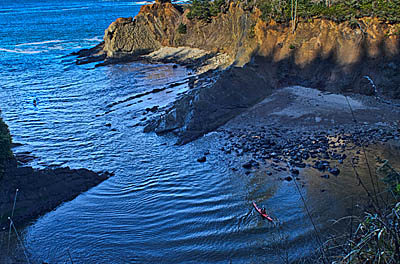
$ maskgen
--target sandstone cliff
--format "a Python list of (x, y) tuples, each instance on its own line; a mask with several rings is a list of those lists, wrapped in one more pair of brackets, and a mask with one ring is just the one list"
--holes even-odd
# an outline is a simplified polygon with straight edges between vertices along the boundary
[[(287, 24), (279, 24), (272, 21), (267, 23), (260, 19), (261, 13), (255, 8), (250, 11), (246, 11), (237, 3), (231, 3), (226, 13), (221, 13), (209, 22), (194, 19), (190, 20), (186, 16), (189, 10), (182, 6), (169, 3), (157, 4), (143, 6), (135, 19), (119, 19), (111, 24), (105, 32), (105, 45), (104, 50), (109, 57), (120, 57), (126, 54), (135, 55), (145, 54), (165, 46), (177, 47), (182, 46), (197, 48), (212, 52), (222, 52), (230, 55), (235, 66), (243, 66), (253, 58), (258, 57), (258, 63), (265, 64), (268, 70), (276, 73), (272, 78), (283, 85), (290, 84), (295, 84), (298, 79), (301, 84), (329, 90), (370, 93), (362, 87), (362, 75), (370, 75), (385, 95), (396, 98), (400, 97), (399, 78), (395, 77), (395, 72), (400, 69), (400, 24), (388, 24), (375, 18), (365, 18), (351, 24), (347, 22), (339, 23), (322, 19), (315, 19), (299, 22), (295, 31)], [(178, 28), (180, 24), (186, 25), (186, 33), (178, 33)], [(316, 77), (316, 70), (320, 74)]]
[[(158, 3), (151, 5), (143, 6), (135, 19), (119, 19), (111, 24), (105, 32), (104, 39), (105, 43), (104, 50), (110, 58), (118, 58), (128, 55), (138, 55), (145, 54), (165, 46), (176, 47), (182, 46), (202, 49), (211, 52), (229, 54), (233, 68), (217, 74), (206, 82), (199, 82), (196, 88), (180, 99), (156, 120), (150, 123), (146, 129), (161, 132), (173, 131), (180, 135), (183, 142), (189, 140), (214, 129), (242, 111), (247, 107), (260, 101), (274, 89), (290, 85), (301, 85), (334, 92), (347, 92), (374, 95), (374, 90), (365, 76), (369, 76), (374, 81), (382, 95), (393, 98), (400, 98), (400, 75), (397, 74), (400, 69), (400, 25), (387, 23), (375, 18), (365, 18), (348, 22), (338, 23), (323, 19), (310, 19), (298, 22), (294, 33), (290, 25), (271, 21), (267, 23), (261, 19), (261, 13), (257, 8), (245, 9), (238, 3), (230, 3), (229, 7), (208, 22), (200, 20), (187, 18), (188, 11), (185, 6), (168, 3)], [(178, 30), (181, 25), (185, 25), (185, 32)]]

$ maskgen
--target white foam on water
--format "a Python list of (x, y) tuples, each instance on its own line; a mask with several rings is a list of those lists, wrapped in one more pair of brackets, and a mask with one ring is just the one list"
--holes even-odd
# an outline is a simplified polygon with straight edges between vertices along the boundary
[(45, 44), (56, 43), (64, 42), (66, 40), (45, 40), (47, 41), (34, 42), (26, 43), (22, 43), (15, 45), (15, 47), (26, 46), (36, 46)]
[(90, 7), (87, 6), (83, 6), (85, 7), (78, 7), (64, 8), (60, 10), (62, 11), (71, 11), (83, 9), (87, 9)]
[(99, 42), (103, 41), (103, 40), (102, 36), (96, 36), (92, 38), (87, 38), (83, 39), (84, 41)]
[(47, 52), (47, 50), (40, 51), (36, 50), (29, 50), (13, 49), (8, 49), (0, 48), (0, 51), (12, 53), (25, 54), (35, 54), (43, 52)]
[(49, 46), (48, 50), (64, 50), (65, 48), (59, 45), (54, 46), (50, 47)]
[(155, 2), (153, 1), (139, 1), (141, 2), (136, 2), (130, 4), (132, 5), (139, 5), (152, 4)]

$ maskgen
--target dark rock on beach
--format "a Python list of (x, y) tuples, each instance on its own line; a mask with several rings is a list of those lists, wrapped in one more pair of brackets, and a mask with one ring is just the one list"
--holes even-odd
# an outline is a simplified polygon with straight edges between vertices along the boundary
[[(360, 96), (348, 97), (349, 102), (353, 105), (353, 112), (358, 122), (354, 123), (344, 95), (328, 93), (322, 93), (315, 89), (300, 87), (290, 87), (279, 90), (275, 90), (272, 95), (231, 120), (219, 129), (226, 141), (223, 151), (228, 154), (227, 149), (236, 156), (244, 156), (237, 168), (253, 169), (253, 161), (259, 162), (261, 170), (272, 171), (277, 174), (290, 170), (293, 178), (304, 169), (314, 169), (316, 174), (323, 178), (329, 179), (330, 175), (338, 176), (350, 166), (350, 162), (358, 163), (361, 147), (389, 141), (395, 141), (400, 136), (398, 120), (400, 113), (400, 108), (387, 104), (383, 104), (372, 97)], [(321, 102), (320, 106), (316, 107), (313, 101)], [(321, 120), (314, 117), (319, 115)]]
[(340, 174), (340, 170), (337, 168), (331, 168), (327, 170), (330, 172), (328, 173), (332, 173), (330, 174), (337, 176)]
[(259, 163), (258, 162), (254, 160), (251, 160), (247, 162), (242, 165), (242, 167), (246, 169), (250, 169), (254, 167), (259, 167)]

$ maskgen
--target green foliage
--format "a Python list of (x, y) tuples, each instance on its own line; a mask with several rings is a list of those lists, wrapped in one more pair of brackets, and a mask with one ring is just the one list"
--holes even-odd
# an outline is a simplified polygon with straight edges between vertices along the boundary
[(0, 117), (0, 161), (1, 163), (10, 158), (11, 156), (12, 158), (11, 145), (12, 142), (8, 127), (3, 121)]
[(400, 229), (400, 203), (396, 203), (384, 216), (377, 214), (368, 214), (359, 225), (354, 238), (350, 243), (351, 247), (351, 251), (344, 258), (341, 263), (397, 263), (396, 261), (399, 257), (399, 248), (398, 248)]
[(385, 201), (386, 207), (375, 205), (379, 209), (374, 213), (367, 213), (365, 217), (359, 225), (353, 239), (349, 242), (351, 248), (347, 255), (342, 259), (341, 263), (397, 263), (395, 260), (400, 258), (399, 244), (400, 240), (400, 173), (393, 168), (387, 161), (377, 158), (378, 163), (382, 163), (377, 170), (377, 173), (386, 184), (388, 191), (392, 194), (394, 199), (389, 199)]
[(347, 21), (353, 18), (370, 17), (378, 17), (390, 22), (395, 23), (400, 22), (400, 0), (344, 0), (336, 2), (330, 6), (326, 6), (324, 1), (315, 3), (310, 0), (257, 0), (257, 6), (262, 12), (262, 20), (267, 21), (273, 19), (279, 22), (286, 22), (292, 20), (292, 4), (294, 9), (297, 2), (297, 10), (296, 14), (298, 18), (324, 18), (340, 22)]
[(2, 119), (0, 117), (0, 180), (3, 175), (4, 171), (4, 162), (8, 159), (12, 157), (11, 146), (11, 142), (12, 144), (10, 133), (9, 134), (8, 126), (4, 123)]
[[(392, 23), (396, 23), (400, 22), (400, 0), (341, 0), (327, 6), (325, 1), (299, 0), (257, 0), (255, 4), (262, 12), (261, 18), (265, 21), (273, 19), (279, 22), (287, 22), (292, 20), (294, 16), (304, 19), (315, 18), (324, 18), (339, 22), (348, 21), (363, 17), (378, 17), (384, 20)], [(221, 7), (226, 4), (224, 0), (192, 0), (189, 7), (190, 11), (188, 14), (188, 19), (198, 19), (210, 21), (212, 17), (218, 15), (221, 11)], [(250, 10), (253, 5), (243, 0), (235, 0), (244, 5), (250, 5)]]
[(388, 160), (382, 160), (378, 159), (378, 162), (382, 163), (382, 164), (377, 170), (378, 175), (380, 176), (387, 186), (389, 191), (396, 199), (400, 199), (400, 172), (396, 171), (389, 163)]
[(255, 36), (255, 25), (252, 25), (248, 35), (249, 38), (255, 38), (256, 34)]
[(178, 27), (177, 32), (180, 34), (186, 34), (187, 32), (187, 26), (185, 24), (181, 23)]
[(220, 12), (222, 5), (224, 5), (225, 1), (223, 0), (213, 0), (215, 1), (207, 0), (193, 0), (190, 5), (189, 10), (190, 8), (190, 11), (187, 16), (190, 19), (198, 19), (202, 20), (211, 21), (211, 17), (218, 15)]

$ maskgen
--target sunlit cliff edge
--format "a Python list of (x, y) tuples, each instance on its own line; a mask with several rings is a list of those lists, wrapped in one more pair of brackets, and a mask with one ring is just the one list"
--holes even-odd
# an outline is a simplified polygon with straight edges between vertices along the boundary
[[(181, 47), (198, 48), (213, 54), (228, 54), (230, 67), (213, 75), (213, 80), (199, 83), (193, 91), (184, 96), (158, 118), (147, 126), (146, 130), (160, 132), (172, 131), (184, 137), (183, 141), (188, 141), (206, 132), (211, 131), (248, 107), (262, 100), (274, 89), (290, 85), (302, 85), (332, 92), (359, 93), (372, 96), (375, 91), (364, 76), (368, 76), (374, 81), (382, 95), (392, 98), (400, 98), (400, 77), (397, 73), (400, 69), (400, 24), (386, 22), (379, 18), (367, 17), (341, 23), (321, 18), (299, 19), (294, 29), (290, 23), (278, 23), (273, 20), (266, 22), (261, 19), (262, 12), (255, 7), (250, 9), (244, 8), (241, 3), (231, 2), (227, 8), (209, 20), (187, 19), (189, 9), (184, 5), (175, 5), (168, 2), (142, 6), (141, 10), (135, 18), (119, 18), (105, 30), (103, 51), (109, 59), (115, 59), (148, 54), (163, 47)], [(184, 30), (179, 29), (184, 25)]]

